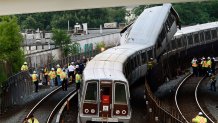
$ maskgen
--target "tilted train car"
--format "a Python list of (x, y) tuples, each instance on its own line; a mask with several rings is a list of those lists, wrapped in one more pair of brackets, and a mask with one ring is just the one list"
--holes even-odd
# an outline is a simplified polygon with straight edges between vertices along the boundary
[(163, 6), (159, 6), (146, 9), (144, 11), (132, 25), (125, 29), (124, 33), (121, 39), (121, 46), (114, 47), (107, 50), (99, 54), (92, 59), (87, 65), (83, 73), (83, 80), (82, 85), (80, 90), (79, 103), (79, 107), (78, 122), (84, 123), (99, 122), (111, 122), (128, 123), (131, 118), (131, 110), (129, 98), (130, 98), (129, 86), (139, 78), (145, 75), (146, 71), (146, 63), (149, 57), (157, 57), (163, 53), (166, 46), (166, 42), (173, 37), (174, 33), (175, 34), (179, 19), (178, 15), (173, 8), (171, 4), (164, 4)]

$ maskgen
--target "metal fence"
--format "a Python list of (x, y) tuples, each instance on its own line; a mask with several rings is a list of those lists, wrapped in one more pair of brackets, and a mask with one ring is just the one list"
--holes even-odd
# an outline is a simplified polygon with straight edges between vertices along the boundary
[[(36, 68), (32, 68), (28, 70), (30, 71), (24, 72), (20, 72), (12, 76), (6, 80), (5, 84), (0, 86), (0, 114), (1, 114), (7, 111), (7, 109), (14, 105), (18, 104), (18, 105), (25, 101), (26, 100), (23, 100), (32, 94), (34, 89), (32, 85), (32, 81), (29, 73), (32, 73), (33, 69), (35, 69)], [(49, 64), (47, 66), (50, 68), (57, 65), (58, 64), (62, 65), (62, 66), (71, 62), (74, 61), (82, 59), (83, 56), (88, 57), (92, 57), (99, 53), (97, 50), (94, 50), (88, 53), (82, 53), (72, 56), (67, 57)]]
[(154, 95), (150, 89), (150, 87), (146, 80), (145, 85), (145, 92), (146, 96), (145, 97), (146, 101), (146, 105), (147, 109), (146, 110), (148, 113), (148, 117), (149, 123), (184, 123), (185, 121), (177, 110), (172, 110), (174, 109), (167, 110), (166, 108), (160, 100), (155, 96)]
[(33, 89), (32, 87), (32, 83), (31, 78), (29, 74), (29, 72), (20, 72), (8, 78), (4, 83), (5, 84), (0, 87), (0, 113), (2, 113), (6, 111), (7, 109), (16, 104), (18, 104), (22, 102), (25, 97), (31, 94)]

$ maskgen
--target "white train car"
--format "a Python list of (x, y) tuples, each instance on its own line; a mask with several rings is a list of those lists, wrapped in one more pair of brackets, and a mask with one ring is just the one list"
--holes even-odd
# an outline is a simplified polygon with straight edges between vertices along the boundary
[(173, 38), (170, 42), (168, 47), (171, 52), (179, 51), (182, 50), (190, 48), (195, 47), (202, 44), (207, 44), (216, 41), (218, 38), (218, 22), (209, 22), (211, 23), (200, 24), (187, 27), (185, 27), (180, 30), (175, 34)]
[(165, 45), (166, 47), (167, 38), (171, 39), (175, 33), (178, 24), (179, 18), (171, 4), (164, 4), (163, 6), (159, 6), (150, 8), (145, 10), (132, 25), (127, 27), (123, 32), (121, 42), (121, 46), (115, 47), (107, 50), (99, 54), (92, 59), (87, 65), (83, 73), (83, 81), (80, 92), (79, 103), (79, 108), (78, 121), (82, 123), (90, 123), (94, 122), (97, 123), (106, 122), (111, 123), (109, 122), (129, 123), (131, 116), (131, 108), (129, 100), (130, 96), (129, 90), (129, 86), (133, 83), (139, 78), (146, 74), (146, 63), (149, 57), (158, 57), (164, 50)]

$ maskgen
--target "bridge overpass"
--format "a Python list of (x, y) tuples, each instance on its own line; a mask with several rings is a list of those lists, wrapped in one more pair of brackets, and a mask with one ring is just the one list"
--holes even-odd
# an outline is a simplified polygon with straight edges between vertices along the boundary
[(1, 0), (0, 3), (0, 15), (8, 15), (19, 14), (30, 13), (45, 12), (58, 11), (73, 10), (82, 9), (101, 8), (110, 7), (129, 6), (141, 5), (150, 4), (171, 3), (186, 2), (209, 1), (210, 0), (63, 0), (37, 0)]

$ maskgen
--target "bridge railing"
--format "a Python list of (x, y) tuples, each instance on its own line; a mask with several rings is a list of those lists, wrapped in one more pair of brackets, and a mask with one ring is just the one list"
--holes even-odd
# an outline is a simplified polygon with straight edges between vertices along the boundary
[[(10, 77), (5, 81), (3, 85), (0, 86), (0, 114), (2, 114), (7, 111), (7, 109), (15, 105), (18, 105), (24, 103), (26, 98), (32, 94), (34, 90), (32, 80), (30, 74), (35, 69), (33, 68), (32, 68), (25, 72), (20, 72)], [(82, 53), (67, 57), (64, 58), (55, 62), (48, 64), (47, 66), (51, 68), (51, 67), (55, 67), (58, 64), (62, 65), (62, 66), (76, 60), (82, 59), (83, 56), (88, 57), (92, 57), (99, 53), (97, 50), (94, 50), (87, 54)]]
[(177, 110), (172, 110), (174, 109), (168, 110), (167, 110), (165, 106), (161, 102), (153, 93), (150, 89), (150, 87), (147, 82), (146, 80), (145, 85), (145, 90), (146, 98), (145, 96), (146, 101), (146, 105), (147, 109), (146, 109), (148, 113), (148, 117), (149, 123), (154, 123), (158, 122), (163, 123), (184, 123), (185, 121)]

